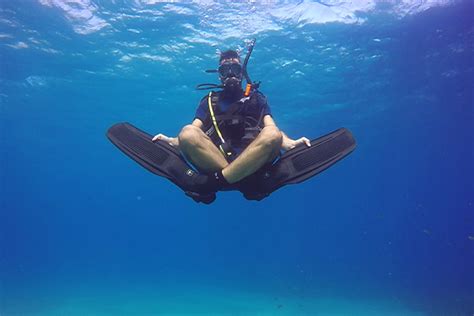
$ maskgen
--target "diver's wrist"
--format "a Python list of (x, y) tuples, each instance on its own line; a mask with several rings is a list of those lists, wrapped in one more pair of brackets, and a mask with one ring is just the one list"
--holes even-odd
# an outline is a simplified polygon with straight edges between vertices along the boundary
[(169, 140), (169, 144), (174, 147), (179, 147), (179, 138), (177, 137), (171, 137)]

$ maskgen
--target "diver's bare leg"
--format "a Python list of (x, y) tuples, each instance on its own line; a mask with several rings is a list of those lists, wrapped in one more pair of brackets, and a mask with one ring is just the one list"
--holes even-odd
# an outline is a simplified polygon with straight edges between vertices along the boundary
[(234, 183), (252, 174), (269, 161), (273, 160), (278, 154), (280, 150), (282, 142), (282, 134), (276, 126), (265, 126), (255, 140), (230, 164), (221, 171), (225, 179), (230, 183)]
[(207, 135), (202, 130), (196, 126), (190, 125), (186, 125), (182, 130), (178, 136), (179, 140), (179, 148), (188, 160), (200, 171), (208, 173), (219, 171), (226, 167), (228, 163), (220, 151)]

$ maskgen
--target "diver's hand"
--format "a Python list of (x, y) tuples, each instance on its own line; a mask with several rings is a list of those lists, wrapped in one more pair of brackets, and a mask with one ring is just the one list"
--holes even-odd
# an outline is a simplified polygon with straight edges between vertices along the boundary
[(288, 138), (284, 138), (282, 144), (282, 149), (286, 151), (294, 148), (298, 145), (300, 144), (304, 144), (309, 147), (311, 146), (310, 140), (309, 139), (305, 137), (301, 137), (301, 138), (295, 140)]
[(153, 142), (161, 141), (165, 141), (166, 142), (170, 145), (174, 147), (178, 147), (179, 142), (177, 137), (169, 137), (165, 135), (160, 133), (160, 134), (155, 135), (152, 139)]

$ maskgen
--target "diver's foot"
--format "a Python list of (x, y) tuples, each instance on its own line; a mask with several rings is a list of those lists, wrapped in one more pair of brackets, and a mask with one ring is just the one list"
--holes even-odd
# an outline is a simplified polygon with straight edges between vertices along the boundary
[(255, 192), (249, 192), (241, 191), (245, 199), (250, 200), (260, 201), (265, 198), (269, 196), (269, 193)]
[(266, 175), (261, 171), (257, 171), (256, 173), (252, 174), (238, 182), (238, 189), (243, 195), (245, 199), (259, 201), (271, 195), (264, 189), (264, 185), (262, 179)]
[(221, 171), (218, 171), (212, 174), (198, 174), (194, 180), (194, 186), (190, 186), (187, 192), (185, 192), (187, 196), (191, 197), (196, 202), (201, 202), (205, 204), (209, 204), (213, 202), (216, 198), (216, 192), (230, 185), (223, 176)]
[(186, 191), (185, 194), (190, 197), (196, 202), (198, 203), (211, 204), (216, 199), (216, 195), (214, 192), (208, 193), (202, 194), (204, 193), (199, 193), (190, 191)]
[(207, 194), (219, 191), (229, 185), (229, 184), (222, 175), (222, 172), (219, 171), (212, 174), (199, 174), (194, 180), (194, 186), (189, 187), (189, 191), (196, 192), (200, 194)]

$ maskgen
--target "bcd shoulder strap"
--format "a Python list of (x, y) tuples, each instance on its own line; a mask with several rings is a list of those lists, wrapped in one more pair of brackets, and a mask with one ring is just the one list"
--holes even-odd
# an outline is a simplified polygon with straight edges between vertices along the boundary
[(218, 101), (218, 96), (213, 94), (212, 90), (208, 96), (208, 105), (209, 111), (214, 129), (216, 131), (219, 138), (220, 142), (219, 148), (225, 157), (229, 157), (233, 155), (233, 153), (231, 150), (230, 146), (227, 145), (219, 127), (217, 121), (216, 116), (214, 112), (214, 107), (215, 109)]

